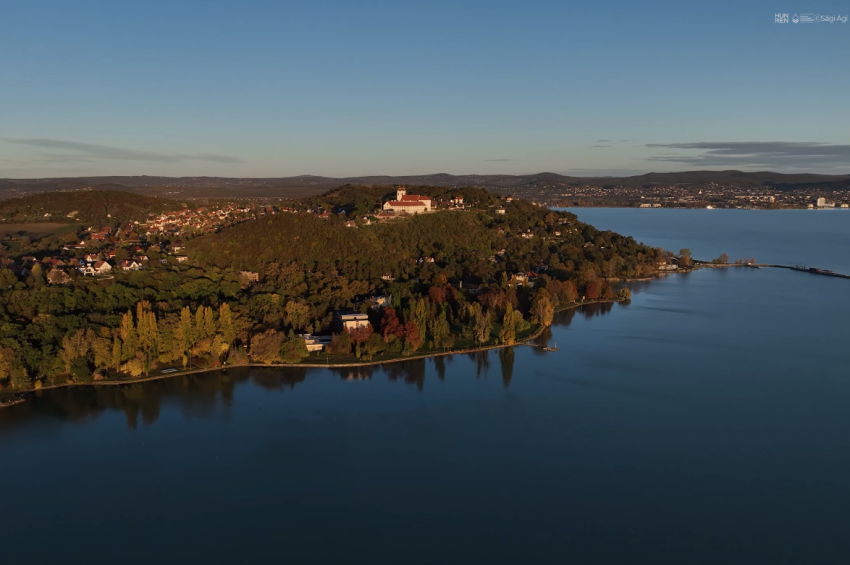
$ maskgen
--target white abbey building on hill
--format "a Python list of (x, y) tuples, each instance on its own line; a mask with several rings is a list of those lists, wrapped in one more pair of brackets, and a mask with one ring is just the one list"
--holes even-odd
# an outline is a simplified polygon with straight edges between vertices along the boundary
[(431, 211), (433, 206), (433, 202), (429, 197), (420, 195), (408, 195), (405, 188), (401, 187), (397, 189), (396, 199), (388, 201), (383, 204), (383, 210), (396, 212), (419, 213)]

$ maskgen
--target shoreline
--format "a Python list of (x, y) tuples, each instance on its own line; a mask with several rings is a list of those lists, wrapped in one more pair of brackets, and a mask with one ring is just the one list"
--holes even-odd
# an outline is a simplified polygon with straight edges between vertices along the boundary
[[(431, 352), (405, 357), (353, 362), (327, 363), (275, 363), (271, 364), (250, 362), (216, 367), (195, 368), (162, 374), (155, 374), (126, 379), (94, 381), (86, 383), (65, 382), (60, 384), (43, 386), (38, 389), (31, 389), (14, 393), (14, 399), (7, 402), (0, 403), (0, 410), (26, 402), (28, 396), (41, 391), (80, 386), (114, 386), (136, 384), (172, 378), (187, 375), (221, 371), (234, 368), (258, 367), (263, 368), (307, 368), (318, 369), (347, 368), (371, 366), (452, 355), (465, 354), (517, 346), (526, 346), (525, 342), (536, 339), (545, 331), (546, 326), (540, 326), (535, 331), (512, 344), (495, 344), (478, 347), (452, 350), (441, 352)], [(554, 310), (557, 313), (578, 308), (585, 305), (613, 303), (622, 302), (613, 298), (612, 300), (598, 300), (574, 304)]]

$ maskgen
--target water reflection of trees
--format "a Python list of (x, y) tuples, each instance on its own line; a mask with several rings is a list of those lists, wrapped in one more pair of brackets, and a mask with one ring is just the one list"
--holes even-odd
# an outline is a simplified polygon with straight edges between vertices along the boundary
[(106, 410), (119, 410), (124, 412), (128, 428), (135, 429), (141, 421), (145, 425), (150, 425), (158, 419), (162, 404), (167, 401), (177, 401), (183, 417), (211, 417), (219, 403), (226, 407), (232, 404), (235, 386), (249, 381), (266, 390), (279, 390), (290, 389), (306, 378), (307, 369), (262, 370), (235, 369), (227, 371), (179, 376), (160, 380), (119, 385), (70, 387), (44, 391), (22, 404), (13, 407), (0, 413), (0, 424), (35, 417), (45, 417), (76, 421), (96, 418)]
[[(98, 418), (104, 411), (123, 411), (128, 428), (135, 429), (140, 425), (151, 425), (159, 418), (162, 405), (167, 402), (177, 405), (184, 418), (213, 418), (221, 407), (228, 408), (233, 404), (235, 390), (238, 385), (249, 382), (267, 391), (294, 389), (295, 385), (305, 380), (310, 369), (305, 368), (255, 369), (238, 368), (225, 371), (177, 376), (159, 380), (106, 386), (80, 386), (41, 391), (25, 403), (0, 411), (0, 426), (11, 425), (36, 417), (78, 421)], [(433, 373), (442, 381), (446, 376), (446, 366), (453, 363), (453, 355), (370, 366), (329, 369), (332, 373), (345, 380), (365, 380), (381, 374), (392, 380), (415, 386), (420, 391), (424, 389), (428, 363), (434, 363)], [(515, 353), (514, 348), (505, 348), (497, 351), (504, 387), (509, 386), (513, 373)], [(465, 354), (474, 363), (476, 377), (486, 376), (490, 368), (490, 350)]]
[(503, 348), (499, 350), (499, 358), (501, 366), (501, 373), (504, 387), (507, 388), (509, 385), (513, 375), (514, 362), (515, 356), (514, 348), (510, 347), (508, 348)]

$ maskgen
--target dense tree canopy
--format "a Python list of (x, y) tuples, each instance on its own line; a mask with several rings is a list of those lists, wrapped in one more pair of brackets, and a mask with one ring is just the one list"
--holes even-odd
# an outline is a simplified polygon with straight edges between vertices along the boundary
[[(150, 246), (151, 260), (138, 272), (115, 271), (110, 278), (75, 277), (63, 284), (49, 284), (40, 265), (20, 280), (7, 269), (0, 270), (0, 387), (18, 389), (70, 379), (80, 383), (117, 374), (140, 375), (162, 367), (215, 366), (225, 362), (298, 362), (309, 355), (301, 334), (336, 334), (326, 354), (369, 359), (376, 355), (401, 355), (475, 345), (517, 342), (535, 326), (550, 324), (555, 310), (584, 299), (613, 299), (615, 294), (606, 279), (649, 276), (655, 269), (662, 252), (610, 231), (599, 231), (568, 213), (552, 211), (520, 200), (507, 201), (478, 189), (415, 189), (445, 201), (461, 194), (474, 209), (448, 210), (351, 228), (344, 221), (392, 192), (391, 187), (343, 187), (324, 196), (296, 203), (293, 208), (333, 207), (342, 212), (325, 219), (308, 212), (271, 214), (186, 241), (187, 263), (159, 262), (159, 251)], [(348, 333), (334, 325), (335, 310), (367, 312), (370, 325)], [(128, 195), (142, 213), (151, 204), (136, 195)], [(384, 306), (371, 299), (388, 294), (390, 302)], [(256, 273), (256, 281), (241, 271)]]

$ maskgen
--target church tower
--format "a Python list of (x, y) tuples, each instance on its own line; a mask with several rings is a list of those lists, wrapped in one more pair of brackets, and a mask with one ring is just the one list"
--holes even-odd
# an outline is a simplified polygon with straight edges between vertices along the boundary
[(398, 187), (400, 188), (397, 188), (397, 193), (396, 200), (401, 202), (406, 194), (406, 188), (402, 187)]

